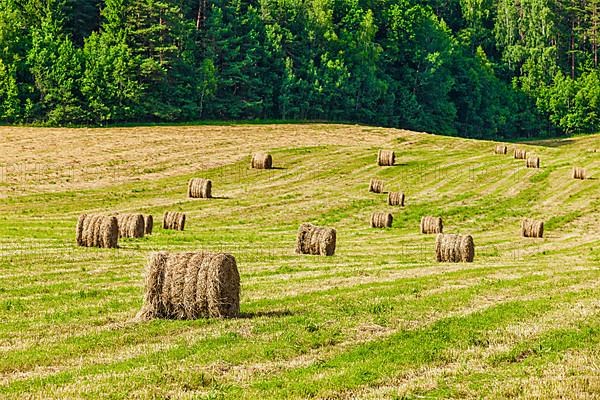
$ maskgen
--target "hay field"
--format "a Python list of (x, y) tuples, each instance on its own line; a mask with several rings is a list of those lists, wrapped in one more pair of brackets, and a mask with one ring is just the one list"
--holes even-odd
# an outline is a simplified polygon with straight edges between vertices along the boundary
[[(66, 129), (0, 128), (0, 399), (91, 398), (251, 399), (324, 398), (344, 399), (419, 398), (600, 398), (600, 135), (519, 144), (519, 148), (543, 159), (541, 169), (527, 169), (524, 160), (514, 160), (511, 143), (507, 155), (493, 154), (496, 143), (436, 136), (399, 130), (343, 125), (230, 126)], [(150, 250), (187, 250), (227, 251), (236, 257), (241, 279), (240, 319), (134, 322), (143, 300), (143, 272)], [(144, 213), (159, 221), (166, 210), (186, 212), (185, 231), (165, 230), (156, 222), (152, 236), (119, 239), (119, 249), (82, 248), (75, 243), (75, 227), (80, 213)], [(443, 216), (444, 233), (472, 234), (475, 244), (474, 263), (436, 263), (435, 236), (418, 233), (423, 215)], [(297, 229), (303, 221), (337, 229), (337, 246), (333, 257), (294, 254)], [(387, 206), (387, 194), (368, 193), (370, 178), (381, 178), (386, 190), (406, 193), (405, 208)], [(187, 182), (193, 177), (211, 178), (213, 199), (188, 199)], [(521, 238), (522, 218), (544, 220), (544, 238)], [(275, 170), (250, 169), (250, 156), (259, 150), (272, 154)], [(373, 211), (393, 213), (392, 229), (371, 229), (368, 222)], [(396, 151), (395, 167), (377, 167), (377, 151), (382, 148)], [(586, 167), (588, 180), (572, 179), (572, 166)]]

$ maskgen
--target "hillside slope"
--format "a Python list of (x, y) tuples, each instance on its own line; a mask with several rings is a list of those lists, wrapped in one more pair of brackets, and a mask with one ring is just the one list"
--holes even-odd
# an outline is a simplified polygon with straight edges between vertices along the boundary
[[(0, 128), (0, 397), (13, 398), (154, 398), (372, 398), (407, 397), (516, 398), (598, 397), (600, 383), (600, 135), (514, 145), (540, 157), (542, 169), (525, 169), (525, 161), (493, 153), (494, 143), (397, 130), (341, 125), (275, 125), (265, 126), (135, 128), (111, 130), (65, 130)], [(242, 280), (241, 319), (220, 320), (132, 322), (142, 300), (143, 270), (150, 250), (224, 250), (236, 256)], [(142, 239), (122, 239), (118, 250), (77, 248), (74, 239), (75, 223), (80, 212), (136, 211), (153, 214), (157, 222), (166, 210), (186, 211), (188, 219), (185, 232), (163, 231), (155, 221), (155, 233)], [(441, 264), (434, 262), (434, 236), (418, 234), (419, 222), (422, 215), (442, 215), (445, 233), (471, 233), (476, 245), (475, 263)], [(305, 221), (338, 229), (338, 246), (334, 257), (297, 256), (293, 252), (297, 227)], [(194, 176), (212, 178), (215, 200), (186, 199), (187, 180)], [(385, 194), (367, 193), (371, 177), (383, 178), (387, 190), (401, 190), (407, 195), (405, 208), (388, 207)], [(547, 228), (543, 239), (520, 238), (520, 222), (523, 217), (543, 218)], [(268, 149), (277, 169), (266, 171), (249, 170), (250, 153)], [(371, 229), (368, 223), (372, 211), (390, 211), (395, 216), (392, 229)], [(379, 147), (396, 150), (396, 167), (378, 167), (374, 161)], [(571, 179), (571, 166), (585, 166), (591, 179), (583, 181)]]

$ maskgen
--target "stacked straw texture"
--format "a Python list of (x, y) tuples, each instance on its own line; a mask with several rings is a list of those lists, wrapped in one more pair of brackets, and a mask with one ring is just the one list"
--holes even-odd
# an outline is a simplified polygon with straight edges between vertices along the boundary
[(140, 238), (144, 236), (145, 232), (145, 222), (143, 214), (117, 214), (116, 217), (118, 222), (119, 232), (119, 238)]
[(423, 216), (421, 220), (420, 226), (420, 230), (422, 234), (438, 234), (443, 232), (443, 225), (442, 218), (440, 217), (427, 216)]
[(212, 196), (211, 189), (212, 191), (212, 183), (210, 180), (201, 178), (191, 178), (188, 184), (188, 197), (193, 198), (211, 198)]
[(514, 153), (514, 158), (517, 159), (526, 159), (527, 157), (527, 152), (526, 150), (518, 149), (515, 148)]
[(335, 254), (336, 240), (336, 230), (332, 228), (324, 228), (315, 226), (309, 223), (303, 223), (299, 228), (297, 236), (296, 247), (295, 252), (298, 254), (305, 254), (331, 256)]
[(81, 214), (78, 220), (76, 228), (76, 241), (79, 246), (88, 247), (114, 248), (118, 248), (119, 228), (116, 217), (90, 214)]
[(271, 169), (272, 167), (272, 157), (270, 154), (262, 153), (257, 153), (252, 156), (251, 165), (252, 169)]
[(176, 319), (184, 319), (237, 317), (239, 313), (240, 279), (235, 258), (231, 255), (223, 253), (193, 252), (177, 253), (157, 252), (150, 255), (145, 277), (144, 305), (137, 315), (137, 319), (146, 320), (155, 318)]
[(394, 151), (386, 150), (379, 150), (378, 153), (378, 158), (377, 162), (379, 166), (393, 166), (395, 162), (395, 155)]
[(544, 229), (544, 225), (543, 221), (540, 221), (527, 218), (524, 218), (521, 223), (521, 232), (523, 237), (539, 238), (543, 238)]
[(369, 188), (369, 192), (378, 193), (383, 193), (384, 183), (381, 179), (372, 178), (370, 182)]
[(471, 235), (443, 234), (438, 234), (435, 245), (436, 259), (439, 262), (473, 262), (475, 252), (473, 239)]
[(574, 167), (572, 172), (572, 176), (574, 179), (578, 179), (585, 180), (586, 178), (586, 171), (584, 168), (578, 167)]
[(389, 192), (388, 195), (388, 205), (395, 206), (404, 206), (405, 197), (404, 193), (400, 192)]
[(370, 226), (373, 228), (389, 228), (391, 227), (393, 222), (393, 218), (392, 214), (383, 212), (376, 212), (371, 215)]
[(163, 229), (167, 229), (178, 230), (183, 231), (185, 226), (186, 218), (185, 213), (168, 211), (164, 213), (163, 224)]
[(153, 228), (153, 216), (151, 215), (146, 215), (144, 216), (144, 220), (145, 234), (147, 235), (152, 234)]
[(506, 145), (496, 145), (495, 150), (495, 154), (500, 154), (504, 155), (507, 154), (508, 148)]
[(531, 158), (527, 158), (526, 163), (527, 168), (540, 168), (540, 158), (538, 157), (529, 157)]

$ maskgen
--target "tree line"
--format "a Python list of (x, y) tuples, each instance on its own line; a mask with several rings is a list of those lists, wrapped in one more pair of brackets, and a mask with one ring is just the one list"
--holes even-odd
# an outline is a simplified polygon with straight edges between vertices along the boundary
[(79, 124), (101, 125), (130, 122), (275, 119), (349, 121), (473, 137), (501, 138), (600, 131), (600, 85), (598, 51), (600, 39), (600, 0), (36, 0), (1, 0), (0, 5), (0, 122), (56, 125)]

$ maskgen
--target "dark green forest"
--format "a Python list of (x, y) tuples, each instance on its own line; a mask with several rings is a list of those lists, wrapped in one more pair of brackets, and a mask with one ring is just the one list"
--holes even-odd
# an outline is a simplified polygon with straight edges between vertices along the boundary
[(94, 125), (211, 120), (320, 120), (364, 123), (471, 137), (502, 138), (594, 132), (600, 131), (600, 70), (598, 66), (600, 0), (141, 0), (0, 0), (0, 121), (5, 124)]

